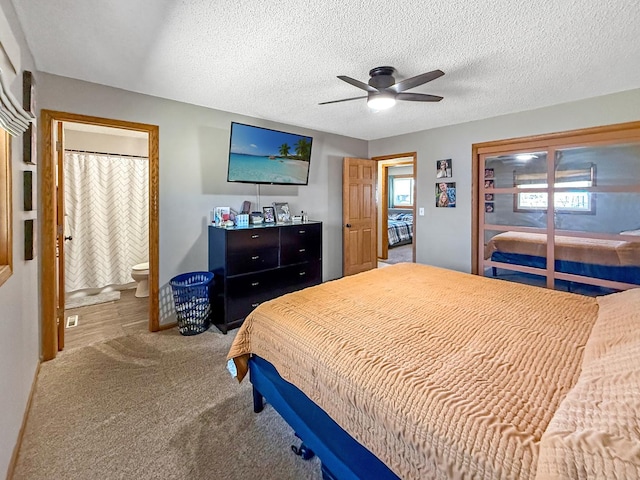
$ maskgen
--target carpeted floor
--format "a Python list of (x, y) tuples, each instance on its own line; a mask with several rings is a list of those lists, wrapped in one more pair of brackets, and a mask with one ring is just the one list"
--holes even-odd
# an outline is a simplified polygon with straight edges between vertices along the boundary
[(388, 249), (388, 259), (384, 260), (385, 263), (394, 264), (405, 262), (413, 262), (413, 244), (408, 244)]
[(250, 478), (280, 480), (321, 479), (320, 464), (316, 458), (306, 462), (293, 454), (289, 446), (300, 443), (288, 426), (269, 405), (261, 414), (253, 414), (250, 382), (240, 384), (227, 373), (225, 357), (234, 334), (222, 335), (213, 329), (193, 337), (182, 337), (175, 329), (161, 333), (144, 333), (110, 340), (105, 343), (63, 352), (55, 360), (42, 364), (15, 474), (13, 480), (66, 479), (195, 479), (237, 480)]

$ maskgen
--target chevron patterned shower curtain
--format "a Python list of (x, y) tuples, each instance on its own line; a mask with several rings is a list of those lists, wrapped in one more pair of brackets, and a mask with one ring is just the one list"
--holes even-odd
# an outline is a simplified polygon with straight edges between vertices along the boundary
[(101, 288), (112, 285), (119, 285), (132, 282), (131, 267), (136, 264), (148, 261), (148, 159), (144, 158), (65, 152), (64, 163), (65, 215), (65, 236), (72, 236), (71, 240), (65, 242), (65, 292), (71, 292), (88, 288)]

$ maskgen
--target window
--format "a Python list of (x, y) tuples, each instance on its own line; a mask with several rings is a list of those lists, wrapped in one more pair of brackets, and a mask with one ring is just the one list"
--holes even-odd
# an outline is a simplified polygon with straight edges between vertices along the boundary
[[(556, 181), (553, 186), (557, 189), (573, 189), (569, 191), (554, 191), (554, 203), (555, 211), (559, 213), (576, 213), (595, 214), (595, 202), (591, 192), (583, 190), (572, 190), (591, 187), (595, 185), (595, 168), (593, 165), (571, 170), (556, 170)], [(514, 211), (521, 212), (546, 210), (548, 205), (547, 192), (529, 192), (523, 191), (517, 193)], [(520, 189), (547, 189), (546, 173), (520, 173), (514, 172), (514, 186)]]
[(12, 275), (12, 244), (11, 205), (11, 165), (10, 144), (11, 138), (6, 131), (0, 129), (0, 286)]
[(391, 187), (390, 204), (391, 208), (409, 208), (413, 207), (414, 178), (410, 175), (399, 175), (397, 176), (391, 177)]

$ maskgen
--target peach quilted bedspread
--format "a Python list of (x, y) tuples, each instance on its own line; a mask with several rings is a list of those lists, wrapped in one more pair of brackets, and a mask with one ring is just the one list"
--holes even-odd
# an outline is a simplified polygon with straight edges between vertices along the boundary
[(400, 264), (337, 280), (280, 297), (259, 306), (243, 323), (228, 354), (237, 364), (240, 381), (245, 374), (248, 356), (255, 353), (273, 364), (282, 377), (298, 387), (340, 425), (403, 479), (475, 478), (480, 479), (534, 479), (540, 440), (560, 403), (579, 377), (584, 347), (598, 312), (596, 299), (497, 280), (416, 264)]

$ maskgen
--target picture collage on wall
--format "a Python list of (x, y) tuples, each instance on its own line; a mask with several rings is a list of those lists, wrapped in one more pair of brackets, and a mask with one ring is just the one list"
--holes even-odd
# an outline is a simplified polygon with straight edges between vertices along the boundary
[[(494, 169), (489, 168), (485, 168), (484, 173), (484, 185), (485, 189), (493, 189), (495, 184), (494, 175)], [(485, 193), (485, 202), (484, 209), (485, 213), (493, 213), (495, 208), (494, 205), (494, 193)]]
[(447, 179), (452, 177), (452, 159), (436, 160), (436, 177), (441, 180), (436, 183), (435, 193), (436, 207), (441, 208), (455, 208), (456, 204), (456, 182), (449, 182), (442, 179)]
[[(29, 212), (34, 210), (34, 174), (36, 162), (36, 147), (37, 141), (36, 126), (36, 122), (31, 122), (26, 132), (22, 135), (23, 139), (23, 161), (26, 165), (33, 166), (23, 171), (23, 210)], [(36, 111), (35, 96), (35, 82), (34, 75), (29, 71), (23, 71), (23, 109), (31, 115), (35, 115)], [(36, 254), (35, 219), (24, 219), (24, 260), (33, 260)]]

